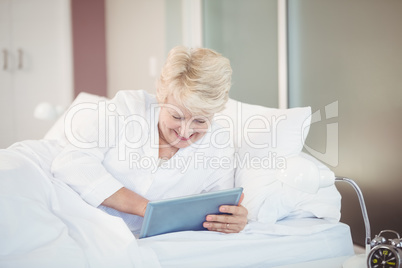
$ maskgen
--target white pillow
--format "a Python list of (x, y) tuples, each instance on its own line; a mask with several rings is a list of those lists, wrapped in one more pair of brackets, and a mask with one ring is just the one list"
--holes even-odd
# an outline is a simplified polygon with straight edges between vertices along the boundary
[(236, 159), (235, 186), (244, 188), (245, 197), (243, 203), (249, 212), (249, 220), (257, 220), (260, 207), (264, 203), (268, 186), (276, 181), (275, 176), (276, 170), (286, 166), (286, 157), (298, 155), (301, 151), (308, 133), (311, 119), (311, 108), (307, 107), (287, 109), (278, 109), (242, 103), (234, 100), (229, 100), (225, 110), (214, 119), (225, 128), (229, 129), (233, 133), (234, 145), (236, 149)]
[[(62, 145), (68, 144), (65, 129), (65, 122), (66, 114), (70, 112), (75, 112), (71, 109), (78, 108), (77, 104), (82, 104), (86, 103), (91, 104), (97, 104), (101, 101), (106, 101), (108, 98), (84, 92), (81, 92), (75, 99), (64, 114), (60, 117), (47, 133), (45, 134), (44, 139), (51, 140), (56, 140)], [(82, 110), (79, 116), (83, 116)]]
[(280, 155), (287, 156), (298, 154), (302, 150), (305, 139), (308, 133), (311, 119), (311, 107), (284, 109), (269, 108), (261, 106), (248, 104), (231, 99), (229, 99), (225, 109), (214, 118), (222, 127), (229, 127), (233, 126), (235, 131), (233, 136), (236, 148), (242, 153), (249, 149), (255, 152), (266, 153), (266, 149)]
[[(335, 176), (333, 172), (325, 165), (313, 157), (302, 152), (297, 156), (288, 158), (287, 164), (288, 176), (292, 176), (289, 180), (281, 174), (279, 176), (287, 180), (284, 181), (278, 180), (260, 190), (259, 198), (261, 205), (256, 220), (267, 223), (273, 223), (284, 218), (289, 217), (295, 218), (314, 217), (323, 218), (331, 222), (338, 222), (340, 218), (341, 197), (334, 184)], [(316, 170), (310, 173), (312, 167)], [(299, 163), (303, 163), (302, 167)], [(302, 187), (308, 185), (309, 187)]]

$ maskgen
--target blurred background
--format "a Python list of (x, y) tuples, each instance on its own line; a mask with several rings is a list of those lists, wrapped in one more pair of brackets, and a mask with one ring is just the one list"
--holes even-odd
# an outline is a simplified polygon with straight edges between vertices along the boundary
[[(278, 89), (280, 84), (278, 58), (280, 48), (287, 51), (287, 107), (311, 106), (314, 115), (305, 150), (324, 162), (338, 175), (350, 177), (358, 183), (364, 193), (372, 226), (372, 236), (384, 229), (394, 229), (402, 234), (402, 118), (402, 1), (392, 0), (161, 0), (0, 0), (0, 148), (5, 148), (16, 141), (41, 138), (53, 123), (59, 112), (66, 108), (77, 94), (83, 91), (112, 98), (118, 90), (143, 89), (155, 93), (155, 83), (168, 51), (176, 45), (202, 46), (214, 49), (230, 59), (234, 71), (231, 97), (241, 101), (276, 108), (280, 106)], [(337, 185), (342, 194), (342, 221), (350, 225), (355, 244), (364, 245), (364, 228), (358, 201), (353, 190), (348, 185)], [(288, 40), (288, 48), (278, 47), (280, 29), (278, 9), (280, 1), (287, 3), (285, 32)]]

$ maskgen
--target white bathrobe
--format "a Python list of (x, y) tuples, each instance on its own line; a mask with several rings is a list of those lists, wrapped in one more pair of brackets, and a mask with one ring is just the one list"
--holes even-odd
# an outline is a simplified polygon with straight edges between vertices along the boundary
[(121, 217), (133, 232), (139, 232), (142, 222), (142, 217), (124, 213), (102, 206), (102, 202), (121, 188), (125, 187), (141, 195), (150, 200), (156, 200), (234, 187), (234, 148), (230, 140), (230, 135), (213, 122), (206, 136), (195, 143), (178, 151), (171, 159), (161, 162), (158, 158), (158, 132), (159, 108), (155, 97), (142, 90), (131, 91), (121, 91), (110, 101), (100, 102), (97, 108), (92, 105), (83, 105), (74, 111), (71, 135), (69, 139), (70, 144), (65, 147), (52, 163), (52, 172), (54, 177), (63, 181), (76, 191), (88, 203), (105, 211), (110, 214)]

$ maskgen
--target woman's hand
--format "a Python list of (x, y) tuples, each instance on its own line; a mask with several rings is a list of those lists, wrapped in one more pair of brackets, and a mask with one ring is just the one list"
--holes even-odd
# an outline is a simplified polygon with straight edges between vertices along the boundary
[(116, 192), (108, 198), (103, 201), (102, 205), (115, 209), (119, 211), (136, 215), (144, 217), (147, 204), (148, 204), (148, 200), (136, 193), (128, 189), (123, 187)]
[(228, 213), (230, 214), (214, 215), (207, 215), (206, 220), (203, 224), (204, 227), (211, 231), (216, 231), (226, 233), (237, 233), (243, 230), (247, 223), (247, 218), (248, 212), (246, 208), (241, 205), (241, 203), (244, 197), (244, 194), (242, 194), (238, 206), (232, 206), (224, 205), (220, 206), (219, 211), (223, 213)]

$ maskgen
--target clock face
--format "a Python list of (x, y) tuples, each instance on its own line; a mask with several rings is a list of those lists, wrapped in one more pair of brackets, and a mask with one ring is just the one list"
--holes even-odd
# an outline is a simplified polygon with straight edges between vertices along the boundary
[(378, 246), (374, 248), (373, 248), (370, 253), (368, 259), (368, 264), (370, 268), (399, 268), (399, 256), (397, 252), (393, 249), (389, 247), (385, 246)]

